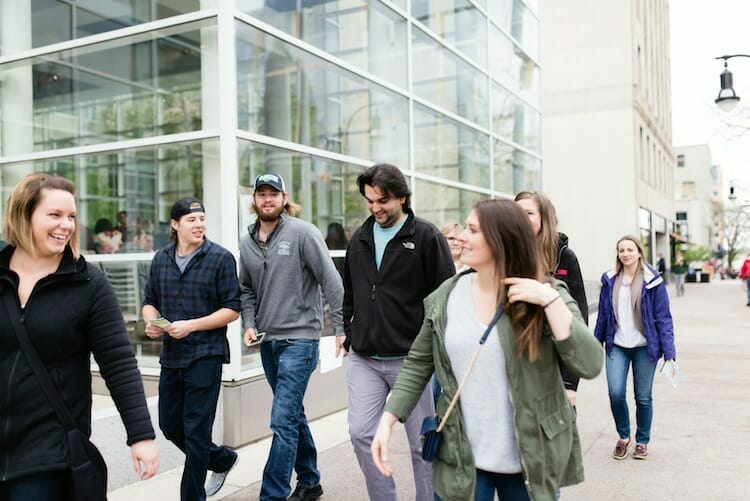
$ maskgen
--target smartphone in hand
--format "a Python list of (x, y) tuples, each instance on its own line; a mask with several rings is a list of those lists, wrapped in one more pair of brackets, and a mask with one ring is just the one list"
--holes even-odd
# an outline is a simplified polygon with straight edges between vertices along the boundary
[(256, 334), (256, 340), (250, 342), (252, 343), (245, 345), (249, 348), (253, 348), (259, 346), (260, 344), (263, 340), (266, 334), (265, 332), (261, 332)]

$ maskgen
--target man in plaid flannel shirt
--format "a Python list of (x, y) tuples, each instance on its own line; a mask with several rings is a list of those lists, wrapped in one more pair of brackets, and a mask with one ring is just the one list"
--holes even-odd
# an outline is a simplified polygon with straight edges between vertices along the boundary
[[(181, 484), (181, 500), (201, 500), (219, 491), (229, 470), (236, 464), (238, 456), (233, 450), (212, 443), (211, 434), (221, 382), (222, 363), (229, 363), (229, 346), (226, 338), (227, 324), (239, 318), (240, 296), (235, 259), (229, 251), (205, 238), (206, 218), (203, 203), (195, 198), (181, 198), (171, 208), (170, 238), (174, 241), (157, 252), (153, 259), (149, 279), (145, 289), (142, 315), (147, 324), (145, 332), (152, 339), (163, 338), (160, 362), (162, 366), (159, 385), (159, 423), (164, 435), (186, 454), (186, 459)], [(204, 487), (207, 470), (213, 471), (212, 477)]]

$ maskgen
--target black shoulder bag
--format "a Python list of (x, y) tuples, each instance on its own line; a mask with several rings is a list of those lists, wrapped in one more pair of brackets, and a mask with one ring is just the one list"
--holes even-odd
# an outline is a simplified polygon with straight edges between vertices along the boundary
[(9, 294), (3, 294), (6, 309), (20, 346), (30, 365), (45, 395), (54, 409), (58, 418), (66, 430), (69, 449), (70, 468), (68, 482), (68, 498), (75, 501), (83, 500), (98, 501), (106, 500), (107, 478), (107, 471), (106, 464), (99, 451), (81, 431), (76, 425), (60, 394), (56, 389), (37, 352), (29, 340), (25, 326), (20, 320), (19, 316), (12, 313), (16, 308)]
[(444, 417), (440, 419), (435, 415), (424, 418), (420, 433), (422, 440), (422, 458), (427, 461), (432, 461), (437, 454), (442, 438), (442, 430), (447, 420), (457, 403), (461, 391), (475, 362), (482, 347), (485, 343), (490, 333), (504, 312), (504, 308), (501, 304), (479, 341), (479, 345), (476, 350), (449, 406)]

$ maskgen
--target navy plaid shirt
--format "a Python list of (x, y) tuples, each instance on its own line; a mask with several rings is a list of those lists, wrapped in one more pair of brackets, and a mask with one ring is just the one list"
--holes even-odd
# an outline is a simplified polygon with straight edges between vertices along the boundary
[[(152, 261), (149, 279), (145, 289), (143, 305), (152, 305), (169, 321), (186, 320), (207, 316), (225, 307), (240, 312), (240, 291), (234, 256), (226, 249), (206, 239), (182, 273), (175, 260), (175, 244), (171, 243), (157, 252)], [(229, 362), (229, 349), (225, 327), (206, 331), (196, 331), (179, 340), (164, 335), (160, 359), (161, 366), (171, 368), (183, 368), (202, 358), (219, 355), (225, 364)]]

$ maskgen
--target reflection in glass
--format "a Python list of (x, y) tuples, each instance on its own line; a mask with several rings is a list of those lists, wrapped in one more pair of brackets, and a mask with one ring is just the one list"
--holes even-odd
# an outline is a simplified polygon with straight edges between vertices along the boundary
[(540, 151), (541, 147), (540, 133), (541, 129), (541, 114), (509, 92), (493, 82), (492, 87), (492, 129), (494, 133), (536, 151)]
[[(162, 32), (162, 36), (152, 40), (153, 34), (99, 44), (81, 49), (60, 52), (47, 56), (0, 67), (0, 115), (2, 119), (0, 150), (4, 155), (17, 154), (197, 130), (201, 129), (204, 120), (211, 117), (213, 107), (205, 107), (201, 94), (201, 84), (215, 85), (216, 74), (201, 77), (203, 43), (215, 39), (215, 29), (205, 22), (190, 24)], [(27, 84), (32, 90), (23, 91)]]
[(536, 189), (541, 186), (542, 176), (542, 163), (540, 159), (496, 139), (493, 143), (493, 164), (494, 190), (505, 193), (510, 196), (523, 190)]
[(514, 90), (534, 105), (539, 105), (540, 85), (540, 71), (538, 66), (527, 56), (506, 36), (493, 26), (490, 31), (490, 45), (494, 49), (490, 52), (489, 59), (490, 76), (507, 88)]
[(439, 2), (428, 0), (411, 0), (411, 12), (413, 16), (482, 68), (487, 69), (487, 25), (485, 16), (467, 0), (443, 0)]
[(33, 47), (37, 47), (119, 29), (198, 10), (202, 8), (213, 7), (214, 1), (186, 0), (175, 1), (163, 0), (140, 1), (124, 0), (77, 0), (73, 2), (57, 0), (31, 0), (31, 26)]
[(418, 96), (484, 127), (488, 126), (487, 109), (488, 82), (487, 77), (443, 47), (416, 26), (413, 30), (413, 90)]
[(238, 124), (241, 129), (323, 149), (366, 159), (377, 158), (399, 165), (406, 165), (408, 161), (408, 106), (405, 98), (245, 24), (238, 22)]
[(514, 0), (513, 12), (511, 30), (511, 34), (521, 45), (525, 52), (535, 59), (539, 58), (539, 22), (526, 5), (523, 4), (522, 0)]
[(477, 201), (489, 198), (486, 194), (465, 190), (417, 179), (415, 183), (414, 194), (415, 213), (420, 217), (427, 219), (438, 227), (457, 222), (463, 224), (472, 208)]
[(406, 88), (406, 20), (380, 2), (363, 0), (306, 0), (299, 2), (295, 0), (272, 0), (261, 3), (254, 0), (238, 0), (238, 9), (357, 67), (401, 87)]
[(489, 168), (489, 137), (484, 134), (420, 105), (414, 105), (414, 126), (415, 170), (420, 173), (477, 186), (488, 187), (490, 183)]

